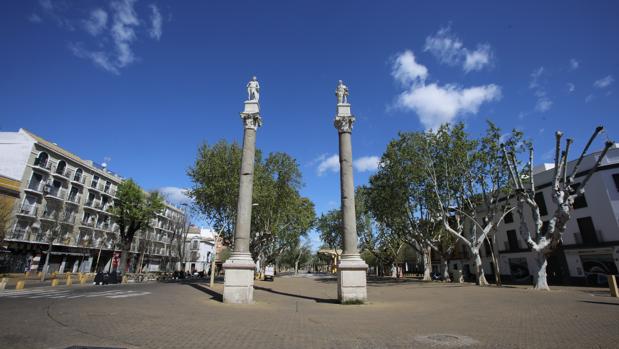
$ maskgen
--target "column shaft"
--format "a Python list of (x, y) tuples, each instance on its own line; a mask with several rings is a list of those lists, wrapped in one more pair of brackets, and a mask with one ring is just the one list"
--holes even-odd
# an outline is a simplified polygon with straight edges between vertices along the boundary
[(249, 253), (249, 243), (251, 222), (252, 206), (253, 180), (255, 155), (256, 129), (245, 127), (244, 132), (243, 149), (240, 175), (239, 194), (239, 199), (237, 205), (237, 214), (235, 230), (235, 241), (234, 252)]
[(339, 148), (341, 192), (341, 206), (343, 222), (344, 254), (357, 254), (357, 243), (356, 220), (354, 192), (353, 168), (352, 163), (352, 157), (351, 132), (339, 132)]

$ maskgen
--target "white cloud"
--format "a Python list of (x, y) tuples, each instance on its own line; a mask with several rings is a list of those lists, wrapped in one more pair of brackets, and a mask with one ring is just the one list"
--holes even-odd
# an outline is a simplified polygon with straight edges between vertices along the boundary
[(96, 36), (100, 34), (105, 28), (107, 24), (108, 16), (107, 12), (99, 8), (97, 8), (91, 12), (89, 19), (84, 21), (84, 27), (91, 35)]
[(573, 58), (571, 59), (570, 60), (570, 68), (571, 70), (575, 70), (579, 68), (579, 66), (580, 62)]
[(545, 112), (549, 110), (553, 104), (553, 102), (548, 96), (544, 86), (543, 76), (546, 74), (544, 67), (540, 67), (531, 72), (530, 77), (529, 88), (533, 90), (534, 94), (537, 98), (535, 106), (535, 110), (539, 112)]
[(152, 12), (151, 13), (151, 27), (149, 31), (149, 34), (151, 38), (158, 40), (161, 38), (162, 32), (162, 17), (160, 12), (156, 5), (152, 4), (149, 6)]
[(614, 78), (610, 75), (609, 75), (605, 77), (597, 80), (594, 83), (594, 87), (599, 88), (605, 88), (609, 86), (614, 82)]
[(595, 97), (593, 94), (588, 94), (590, 95), (587, 95), (585, 99), (585, 103), (588, 103), (592, 101)]
[(42, 18), (37, 14), (36, 13), (32, 13), (28, 18), (28, 20), (32, 23), (40, 23), (42, 22)]
[(157, 189), (156, 189), (168, 202), (175, 205), (179, 205), (184, 203), (189, 204), (193, 201), (188, 195), (187, 189), (180, 188), (176, 187), (162, 187)]
[(425, 80), (429, 75), (426, 67), (416, 62), (413, 52), (407, 50), (397, 56), (393, 63), (392, 76), (408, 88), (397, 97), (396, 106), (416, 112), (421, 122), (426, 129), (437, 129), (441, 124), (452, 122), (457, 116), (477, 113), (481, 105), (486, 102), (497, 100), (501, 98), (501, 90), (499, 86), (492, 84), (465, 88), (452, 84), (441, 86), (435, 83), (426, 84)]
[(375, 171), (377, 170), (379, 165), (380, 159), (378, 156), (366, 156), (357, 159), (353, 161), (353, 165), (354, 167), (358, 172)]
[(474, 71), (483, 69), (484, 66), (490, 64), (492, 56), (492, 52), (489, 45), (485, 44), (477, 46), (479, 47), (474, 51), (470, 51), (466, 50), (464, 63), (463, 68), (467, 72)]
[(119, 74), (119, 70), (115, 63), (111, 59), (106, 52), (102, 51), (92, 51), (85, 49), (81, 43), (77, 43), (73, 44), (69, 44), (69, 48), (76, 57), (90, 59), (94, 64), (105, 70), (114, 74)]
[(465, 72), (476, 71), (480, 70), (487, 66), (491, 65), (493, 58), (492, 50), (489, 44), (478, 44), (476, 50), (471, 50), (466, 48), (463, 43), (456, 35), (451, 32), (450, 26), (440, 29), (436, 34), (428, 36), (425, 42), (424, 51), (428, 51), (442, 63), (453, 66), (460, 65)]
[(124, 0), (120, 1), (112, 2), (110, 6), (114, 11), (113, 22), (111, 30), (111, 34), (116, 48), (116, 63), (119, 68), (122, 68), (133, 62), (135, 58), (134, 54), (131, 48), (131, 44), (136, 38), (135, 27), (140, 23), (133, 7), (135, 0)]
[(339, 156), (337, 154), (333, 154), (333, 155), (327, 157), (326, 155), (322, 155), (317, 170), (318, 175), (321, 176), (326, 172), (328, 171), (333, 172), (338, 172), (340, 168), (339, 160)]
[(567, 88), (569, 93), (571, 93), (575, 91), (575, 84), (571, 83), (567, 83)]
[(428, 75), (428, 71), (426, 67), (417, 63), (413, 52), (409, 50), (406, 50), (395, 58), (392, 71), (392, 76), (402, 84), (407, 85), (411, 83), (424, 82)]

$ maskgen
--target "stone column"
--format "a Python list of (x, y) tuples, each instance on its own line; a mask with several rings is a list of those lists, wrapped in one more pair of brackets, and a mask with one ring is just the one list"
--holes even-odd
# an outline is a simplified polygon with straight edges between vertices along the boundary
[(241, 115), (244, 126), (244, 134), (242, 160), (240, 175), (239, 197), (237, 207), (237, 214), (234, 239), (235, 243), (233, 252), (228, 260), (223, 265), (225, 272), (225, 277), (223, 299), (224, 303), (247, 304), (253, 303), (253, 292), (255, 265), (249, 250), (251, 221), (254, 163), (256, 135), (257, 128), (261, 126), (261, 119), (259, 111), (259, 105), (257, 100), (250, 100), (245, 102), (245, 107)]
[(337, 268), (338, 278), (338, 300), (342, 303), (366, 302), (367, 298), (366, 279), (367, 265), (361, 258), (357, 248), (357, 238), (352, 157), (351, 132), (355, 119), (351, 112), (350, 104), (338, 98), (337, 111), (334, 124), (339, 134), (339, 149), (341, 192), (341, 208), (343, 220), (344, 250)]

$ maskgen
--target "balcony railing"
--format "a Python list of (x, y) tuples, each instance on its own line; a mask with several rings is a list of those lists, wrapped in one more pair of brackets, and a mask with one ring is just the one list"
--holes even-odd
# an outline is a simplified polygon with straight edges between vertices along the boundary
[(73, 194), (75, 195), (69, 195), (67, 201), (72, 203), (79, 204), (81, 197), (81, 195), (77, 194)]
[(88, 220), (83, 220), (82, 219), (81, 224), (88, 227), (94, 227), (95, 225), (95, 224), (94, 220), (86, 219)]
[(25, 240), (27, 232), (27, 228), (21, 227), (17, 226), (19, 227), (15, 227), (11, 236), (12, 239), (21, 240)]
[(46, 170), (49, 171), (51, 170), (51, 161), (47, 160), (43, 161), (35, 161), (35, 166)]
[(52, 173), (55, 174), (56, 174), (68, 179), (72, 177), (73, 171), (65, 167), (66, 168), (58, 168), (58, 166), (56, 166)]
[(38, 192), (42, 192), (44, 187), (44, 183), (42, 182), (30, 182), (30, 183), (27, 188), (27, 189)]
[(19, 214), (23, 215), (32, 216), (36, 216), (38, 211), (38, 208), (36, 204), (22, 204), (21, 208), (20, 206)]
[(46, 196), (51, 196), (49, 197), (57, 198), (63, 200), (66, 196), (66, 190), (60, 187), (53, 187), (53, 186), (46, 192)]
[(80, 174), (76, 173), (74, 177), (73, 176), (72, 181), (83, 185), (85, 182), (85, 176), (82, 174)]

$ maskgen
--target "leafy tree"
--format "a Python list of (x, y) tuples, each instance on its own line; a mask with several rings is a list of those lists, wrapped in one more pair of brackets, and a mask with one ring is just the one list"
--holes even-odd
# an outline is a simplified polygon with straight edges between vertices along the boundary
[(326, 248), (334, 250), (336, 256), (339, 260), (339, 255), (343, 248), (343, 222), (341, 210), (337, 209), (334, 209), (322, 214), (317, 220), (316, 227), (320, 233), (320, 237)]
[(159, 193), (155, 192), (147, 194), (131, 179), (127, 179), (118, 185), (117, 198), (114, 205), (109, 211), (114, 217), (119, 229), (121, 253), (120, 269), (123, 274), (127, 268), (127, 261), (132, 242), (135, 236), (136, 232), (149, 228), (151, 220), (156, 217), (156, 213), (161, 213), (165, 207), (163, 199)]
[[(534, 275), (535, 290), (549, 290), (546, 271), (548, 255), (552, 253), (560, 244), (574, 208), (574, 200), (580, 195), (584, 194), (585, 187), (605, 156), (607, 152), (614, 143), (611, 141), (607, 141), (601, 153), (597, 155), (596, 161), (581, 182), (576, 182), (576, 176), (586, 152), (599, 133), (604, 129), (600, 126), (595, 130), (568, 176), (568, 160), (569, 150), (573, 140), (568, 138), (566, 141), (565, 148), (561, 151), (561, 144), (562, 132), (556, 131), (556, 138), (554, 172), (552, 183), (552, 198), (556, 208), (547, 224), (542, 221), (539, 206), (535, 199), (536, 191), (533, 170), (533, 146), (529, 144), (529, 159), (524, 169), (519, 170), (514, 152), (503, 146), (503, 155), (508, 163), (512, 185), (516, 192), (517, 212), (520, 218), (519, 234), (534, 252), (537, 271)], [(528, 225), (525, 215), (525, 207), (529, 207), (533, 220), (533, 226)]]
[[(219, 234), (225, 245), (232, 246), (233, 242), (238, 196), (242, 150), (237, 143), (229, 144), (223, 140), (210, 147), (206, 142), (198, 150), (198, 155), (194, 164), (187, 172), (193, 183), (193, 187), (189, 192), (189, 196), (193, 198), (199, 211), (203, 214), (210, 224)], [(260, 153), (256, 154), (256, 164), (260, 163)]]

